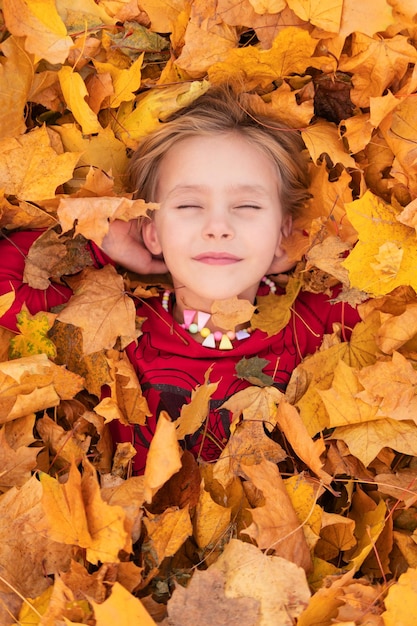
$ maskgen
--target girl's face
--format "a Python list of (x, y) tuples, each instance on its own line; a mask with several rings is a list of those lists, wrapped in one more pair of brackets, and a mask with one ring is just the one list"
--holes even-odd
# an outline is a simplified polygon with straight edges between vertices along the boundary
[(178, 305), (181, 310), (185, 308), (209, 311), (213, 301), (236, 296), (254, 301), (261, 278), (284, 253), (280, 246), (283, 227), (288, 228), (289, 220), (284, 220), (275, 165), (263, 152), (237, 133), (189, 138), (180, 141), (164, 156), (158, 171), (157, 200), (161, 205), (153, 219), (145, 224), (143, 234), (145, 243), (153, 254), (163, 254), (165, 262), (172, 276)]

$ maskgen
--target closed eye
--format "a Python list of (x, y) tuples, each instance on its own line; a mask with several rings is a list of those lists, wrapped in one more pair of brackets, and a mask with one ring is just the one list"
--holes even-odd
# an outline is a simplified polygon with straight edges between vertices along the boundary
[(244, 204), (236, 207), (236, 208), (241, 209), (252, 209), (257, 210), (261, 209), (261, 206), (252, 204)]

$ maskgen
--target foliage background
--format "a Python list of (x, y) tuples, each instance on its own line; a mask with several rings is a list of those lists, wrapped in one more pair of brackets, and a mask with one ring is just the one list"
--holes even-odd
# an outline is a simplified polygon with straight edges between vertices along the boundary
[[(1, 6), (0, 109), (0, 223), (4, 237), (15, 229), (48, 229), (31, 252), (25, 279), (38, 289), (89, 264), (81, 254), (86, 237), (100, 244), (111, 220), (130, 219), (147, 209), (126, 193), (124, 175), (131, 150), (166, 117), (213, 84), (231, 82), (257, 111), (280, 119), (301, 132), (311, 159), (312, 201), (285, 245), (296, 266), (289, 294), (302, 288), (326, 292), (337, 280), (343, 284), (342, 299), (359, 305), (363, 320), (347, 345), (342, 328), (326, 339), (321, 351), (297, 367), (285, 398), (274, 396), (272, 387), (255, 386), (250, 394), (234, 399), (234, 410), (242, 419), (220, 461), (211, 467), (200, 466), (179, 452), (175, 427), (163, 418), (145, 478), (126, 477), (131, 450), (125, 446), (112, 458), (106, 419), (143, 420), (146, 408), (122, 348), (138, 334), (132, 301), (149, 294), (137, 277), (106, 267), (99, 276), (89, 267), (73, 285), (79, 296), (59, 314), (21, 312), (18, 335), (0, 329), (0, 406), (1, 488), (0, 606), (1, 624), (98, 624), (131, 623), (202, 624), (329, 624), (415, 625), (417, 598), (416, 420), (417, 284), (417, 17), (415, 0), (217, 0), (97, 0), (3, 0)], [(208, 383), (197, 390), (192, 412), (200, 416), (212, 389)], [(6, 311), (15, 296), (12, 291), (0, 299), (0, 311)], [(290, 297), (268, 310), (289, 312)], [(100, 402), (100, 385), (110, 385), (111, 397)], [(104, 292), (110, 303), (106, 310), (96, 304)], [(281, 313), (272, 322), (271, 333), (283, 323)], [(261, 422), (269, 423), (273, 439), (266, 436)], [(183, 431), (197, 427), (183, 419)], [(99, 324), (105, 331), (91, 335)]]

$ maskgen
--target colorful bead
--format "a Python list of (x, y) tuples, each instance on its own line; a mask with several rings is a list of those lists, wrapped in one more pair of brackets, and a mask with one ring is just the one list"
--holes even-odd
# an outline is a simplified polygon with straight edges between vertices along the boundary
[[(202, 346), (216, 349), (218, 343), (218, 348), (222, 350), (228, 350), (233, 349), (232, 341), (237, 340), (242, 340), (250, 337), (252, 330), (249, 326), (249, 328), (236, 331), (227, 331), (225, 334), (220, 331), (211, 332), (206, 325), (212, 315), (204, 312), (187, 309), (183, 311), (184, 323), (180, 324), (182, 328), (193, 334), (199, 333), (203, 339)], [(165, 311), (169, 312), (169, 300), (172, 293), (167, 289), (162, 296), (162, 306)], [(270, 289), (271, 293), (276, 293), (277, 288), (275, 283), (265, 275), (262, 280)]]

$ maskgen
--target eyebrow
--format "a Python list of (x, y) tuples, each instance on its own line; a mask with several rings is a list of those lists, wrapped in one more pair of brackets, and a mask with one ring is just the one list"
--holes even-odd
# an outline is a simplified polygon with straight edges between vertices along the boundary
[[(267, 193), (266, 189), (261, 185), (257, 185), (246, 184), (242, 185), (230, 185), (228, 189), (232, 192), (245, 192), (254, 193)], [(168, 196), (173, 195), (179, 192), (190, 191), (198, 191), (203, 192), (207, 191), (209, 187), (205, 185), (180, 185), (176, 185), (169, 193)]]

